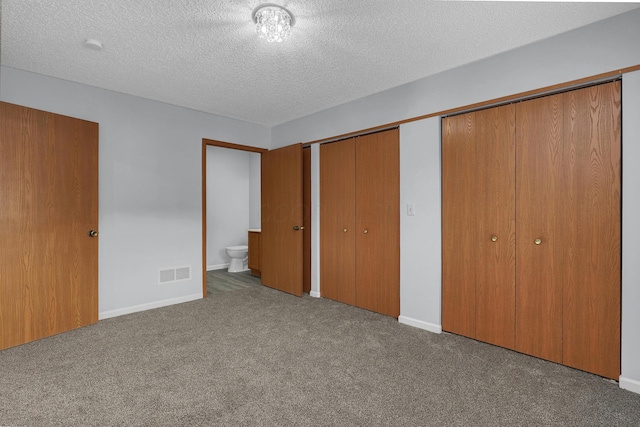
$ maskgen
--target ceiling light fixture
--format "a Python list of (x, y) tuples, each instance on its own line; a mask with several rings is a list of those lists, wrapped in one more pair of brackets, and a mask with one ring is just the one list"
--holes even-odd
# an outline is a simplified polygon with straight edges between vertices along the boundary
[(266, 38), (268, 42), (281, 42), (291, 34), (291, 29), (295, 22), (293, 15), (286, 9), (280, 6), (273, 4), (263, 4), (254, 9), (252, 16), (253, 20), (256, 25), (256, 30), (260, 38)]

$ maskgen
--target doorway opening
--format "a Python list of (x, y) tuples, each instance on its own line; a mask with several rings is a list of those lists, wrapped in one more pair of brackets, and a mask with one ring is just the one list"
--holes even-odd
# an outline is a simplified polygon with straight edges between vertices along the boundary
[[(203, 196), (202, 209), (203, 233), (202, 237), (203, 269), (203, 297), (207, 296), (208, 270), (214, 270), (223, 275), (217, 282), (221, 290), (254, 285), (259, 282), (259, 278), (250, 277), (249, 272), (224, 274), (228, 264), (228, 257), (225, 252), (226, 247), (246, 244), (248, 229), (260, 229), (260, 156), (266, 149), (206, 139), (202, 139), (202, 180)], [(212, 199), (212, 193), (215, 198), (221, 202), (217, 210), (207, 209), (208, 197)], [(211, 165), (217, 161), (217, 165)]]

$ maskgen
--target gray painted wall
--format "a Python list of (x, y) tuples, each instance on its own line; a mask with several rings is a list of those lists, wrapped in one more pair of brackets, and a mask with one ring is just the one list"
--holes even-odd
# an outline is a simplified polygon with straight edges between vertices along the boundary
[[(101, 318), (201, 297), (202, 293), (202, 138), (269, 148), (269, 128), (66, 81), (3, 67), (0, 86), (3, 101), (88, 120), (99, 123), (99, 309)], [(157, 284), (159, 268), (192, 266), (192, 280), (161, 286)]]
[(623, 168), (622, 172), (623, 190), (622, 197), (623, 203), (622, 218), (622, 375), (626, 378), (637, 382), (633, 390), (640, 394), (640, 261), (640, 192), (638, 188), (640, 184), (640, 120), (640, 71), (624, 75), (623, 82)]
[(261, 155), (257, 153), (252, 153), (250, 157), (251, 158), (250, 171), (250, 190), (249, 188), (250, 207), (249, 228), (254, 229), (261, 229)]
[(251, 218), (257, 218), (257, 223), (260, 223), (260, 154), (256, 153), (212, 146), (207, 146), (207, 268), (228, 264), (230, 260), (225, 251), (226, 246), (246, 245), (248, 238), (247, 231), (251, 226)]
[[(400, 153), (400, 210), (401, 296), (401, 316), (399, 321), (436, 332), (441, 331), (441, 211), (440, 120), (438, 117), (406, 124), (400, 127), (401, 148)], [(410, 203), (415, 205), (415, 216), (407, 216), (407, 206)]]

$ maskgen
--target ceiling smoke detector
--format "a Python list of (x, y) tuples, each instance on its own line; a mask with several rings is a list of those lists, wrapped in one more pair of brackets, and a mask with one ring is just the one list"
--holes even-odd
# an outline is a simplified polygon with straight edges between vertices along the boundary
[(104, 48), (102, 44), (99, 40), (91, 38), (87, 38), (84, 43), (85, 47), (86, 47), (93, 50), (100, 51)]

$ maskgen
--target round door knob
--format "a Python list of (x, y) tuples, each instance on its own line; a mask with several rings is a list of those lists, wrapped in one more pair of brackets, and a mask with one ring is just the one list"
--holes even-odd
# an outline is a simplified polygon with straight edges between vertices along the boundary
[(494, 242), (496, 242), (498, 239), (498, 237), (494, 235), (491, 237), (491, 241)]
[(366, 229), (362, 232), (365, 234), (368, 234), (368, 229)]
[(293, 226), (293, 230), (297, 231), (305, 229), (304, 228), (304, 226)]
[(348, 230), (347, 228), (344, 228), (343, 231), (344, 232), (346, 233)]
[(540, 245), (542, 242), (542, 240), (538, 238), (534, 240), (534, 242), (536, 245)]
[(98, 232), (94, 230), (90, 230), (87, 234), (91, 237), (97, 237), (99, 233)]

